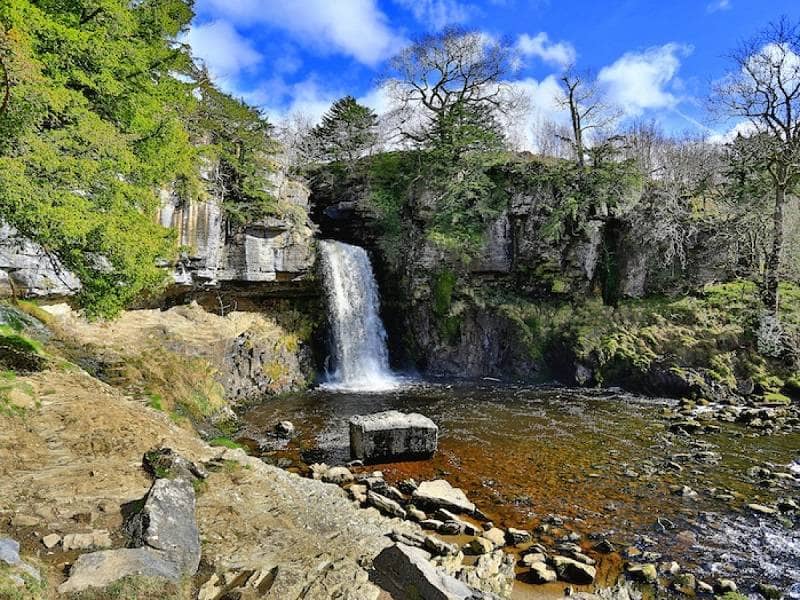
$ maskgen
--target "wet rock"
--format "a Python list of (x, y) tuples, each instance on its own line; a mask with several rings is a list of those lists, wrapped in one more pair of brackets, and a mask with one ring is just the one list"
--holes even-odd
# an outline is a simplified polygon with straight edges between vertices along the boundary
[(526, 578), (530, 583), (539, 584), (551, 583), (557, 581), (557, 573), (551, 569), (543, 562), (535, 562), (530, 565), (530, 570)]
[(76, 550), (99, 549), (111, 548), (112, 542), (109, 532), (106, 530), (96, 530), (89, 533), (75, 533), (65, 535), (62, 542), (62, 546), (64, 551)]
[(517, 529), (509, 527), (506, 532), (506, 540), (509, 545), (514, 545), (523, 544), (531, 541), (531, 534), (527, 531)]
[(61, 536), (55, 533), (47, 535), (42, 538), (42, 543), (47, 549), (51, 549), (58, 545), (62, 540)]
[(399, 598), (424, 598), (428, 600), (472, 600), (475, 591), (464, 583), (435, 568), (429, 561), (430, 555), (423, 550), (396, 543), (381, 551), (373, 562), (373, 567), (377, 575), (377, 579), (383, 588)]
[(406, 507), (407, 517), (411, 520), (419, 522), (424, 522), (427, 518), (426, 513), (418, 509), (414, 505), (410, 505)]
[(353, 481), (354, 477), (349, 469), (345, 467), (340, 466), (338, 467), (333, 467), (327, 470), (322, 476), (322, 481), (339, 485)]
[(495, 547), (491, 541), (483, 537), (479, 537), (473, 539), (462, 547), (464, 554), (469, 555), (479, 555), (486, 554), (493, 551)]
[(423, 548), (427, 550), (436, 556), (452, 556), (460, 554), (458, 546), (454, 544), (450, 544), (434, 536), (428, 535), (424, 537)]
[(349, 420), (350, 436), (350, 450), (353, 458), (369, 461), (381, 459), (414, 458), (430, 457), (435, 451), (437, 446), (438, 428), (429, 418), (417, 413), (404, 414), (397, 411), (386, 411), (379, 413), (354, 417)]
[(587, 585), (594, 581), (596, 574), (596, 568), (582, 563), (573, 559), (562, 556), (555, 556), (550, 560), (557, 574), (558, 578), (569, 583), (573, 583), (581, 585)]
[(442, 521), (434, 519), (426, 519), (422, 521), (421, 520), (420, 525), (423, 529), (437, 531), (442, 527), (443, 523)]
[(446, 523), (451, 522), (455, 522), (459, 524), (460, 528), (460, 533), (473, 536), (482, 535), (480, 529), (471, 523), (460, 518), (456, 515), (446, 509), (441, 508), (436, 510), (435, 517)]
[(406, 519), (406, 511), (397, 502), (370, 490), (367, 493), (367, 503), (376, 508), (381, 512), (388, 515), (402, 519)]
[(539, 552), (531, 552), (533, 553), (525, 554), (521, 559), (521, 564), (529, 567), (536, 563), (541, 562), (546, 563), (547, 559), (546, 554)]
[(459, 535), (463, 534), (463, 522), (459, 521), (454, 521), (452, 520), (443, 522), (438, 529), (438, 532), (444, 535)]
[(696, 583), (696, 587), (697, 591), (701, 593), (710, 594), (714, 591), (712, 586), (702, 581), (698, 580)]
[(503, 530), (495, 527), (491, 527), (491, 528), (483, 532), (482, 536), (487, 539), (493, 543), (495, 547), (501, 547), (505, 545), (505, 534)]
[(57, 589), (62, 594), (79, 592), (93, 587), (102, 588), (124, 577), (135, 576), (162, 578), (175, 583), (180, 581), (182, 574), (177, 563), (164, 559), (162, 554), (149, 548), (132, 548), (128, 549), (107, 550), (80, 555), (70, 570), (70, 578)]
[(617, 551), (613, 545), (609, 540), (603, 539), (593, 547), (594, 551), (601, 553), (611, 553)]
[(351, 498), (361, 504), (367, 503), (367, 486), (360, 484), (353, 484), (347, 488), (349, 494)]
[(418, 483), (412, 478), (399, 482), (397, 486), (401, 492), (405, 494), (410, 495), (418, 488)]
[(412, 496), (415, 501), (421, 505), (427, 505), (449, 509), (467, 513), (473, 513), (475, 509), (475, 505), (470, 502), (462, 490), (452, 487), (446, 480), (435, 480), (421, 483), (417, 490), (414, 491)]
[(657, 570), (655, 565), (651, 563), (641, 564), (634, 563), (626, 565), (625, 572), (633, 579), (645, 583), (653, 583), (657, 582), (658, 578)]
[(147, 496), (141, 511), (132, 517), (125, 526), (134, 546), (145, 546), (163, 552), (166, 559), (175, 563), (180, 573), (194, 574), (197, 570), (201, 553), (199, 533), (195, 517), (195, 493), (191, 482), (181, 479), (159, 479), (154, 482)]

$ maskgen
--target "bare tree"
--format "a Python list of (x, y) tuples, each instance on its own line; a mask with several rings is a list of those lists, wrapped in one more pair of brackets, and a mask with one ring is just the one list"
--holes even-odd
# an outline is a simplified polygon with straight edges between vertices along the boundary
[(784, 216), (788, 195), (792, 194), (800, 181), (800, 24), (793, 24), (783, 18), (740, 46), (731, 56), (734, 68), (723, 81), (715, 86), (712, 100), (716, 108), (728, 115), (747, 119), (755, 132), (750, 138), (754, 168), (764, 168), (770, 176), (774, 194), (772, 221), (773, 232), (771, 248), (764, 271), (762, 298), (765, 307), (770, 314), (778, 316), (778, 286), (784, 240)]
[(510, 71), (511, 54), (508, 46), (478, 32), (449, 28), (441, 32), (423, 37), (400, 52), (390, 63), (391, 74), (386, 83), (397, 105), (396, 109), (403, 115), (399, 126), (404, 137), (420, 145), (441, 145), (449, 142), (446, 137), (451, 130), (453, 122), (459, 123), (465, 118), (474, 119), (484, 124), (495, 115), (514, 109), (520, 103), (520, 95), (508, 84), (503, 82), (504, 75)]
[(572, 154), (573, 150), (571, 142), (571, 135), (569, 126), (544, 118), (540, 118), (535, 121), (531, 127), (531, 131), (536, 151), (543, 156), (553, 158), (569, 158)]
[(611, 127), (621, 117), (621, 111), (606, 101), (601, 90), (592, 74), (588, 72), (579, 72), (570, 66), (560, 79), (562, 92), (558, 100), (559, 105), (569, 111), (572, 130), (572, 142), (578, 163), (582, 168), (585, 164), (586, 150), (590, 142), (589, 135), (592, 131)]

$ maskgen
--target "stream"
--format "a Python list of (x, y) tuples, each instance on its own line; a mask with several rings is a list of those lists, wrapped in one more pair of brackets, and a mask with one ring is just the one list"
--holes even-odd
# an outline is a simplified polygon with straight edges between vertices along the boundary
[[(759, 582), (776, 584), (791, 598), (800, 598), (800, 531), (773, 515), (759, 516), (744, 508), (747, 503), (770, 504), (783, 497), (797, 497), (800, 492), (800, 475), (793, 474), (800, 451), (800, 433), (758, 436), (742, 426), (722, 423), (720, 432), (693, 436), (670, 434), (662, 414), (674, 401), (645, 398), (616, 392), (510, 385), (484, 381), (409, 383), (389, 392), (363, 393), (318, 389), (272, 399), (251, 409), (244, 417), (250, 431), (269, 432), (277, 421), (291, 420), (299, 430), (292, 440), (264, 451), (264, 459), (286, 466), (322, 462), (334, 465), (349, 462), (348, 418), (389, 409), (425, 414), (440, 426), (439, 449), (431, 460), (372, 465), (368, 468), (382, 470), (389, 481), (443, 478), (465, 491), (470, 499), (499, 526), (531, 529), (544, 543), (565, 532), (578, 532), (586, 540), (608, 538), (620, 551), (653, 553), (651, 562), (675, 561), (707, 582), (729, 576), (744, 590)], [(777, 475), (767, 479), (754, 466), (765, 468)], [(523, 584), (515, 597), (526, 597)], [(616, 573), (613, 566), (599, 572)]]

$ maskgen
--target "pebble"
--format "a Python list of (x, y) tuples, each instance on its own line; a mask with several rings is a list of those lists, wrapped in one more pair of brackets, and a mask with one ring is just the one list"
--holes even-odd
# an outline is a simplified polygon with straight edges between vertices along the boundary
[(44, 546), (48, 549), (50, 549), (58, 545), (61, 541), (61, 536), (57, 534), (53, 533), (45, 536), (41, 539)]

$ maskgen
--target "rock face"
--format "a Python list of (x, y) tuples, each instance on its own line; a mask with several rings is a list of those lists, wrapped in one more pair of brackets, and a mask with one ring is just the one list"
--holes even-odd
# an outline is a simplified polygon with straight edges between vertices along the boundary
[(376, 574), (376, 579), (383, 589), (387, 590), (398, 598), (422, 598), (426, 600), (489, 600), (492, 596), (481, 594), (466, 584), (438, 570), (429, 561), (431, 556), (424, 550), (397, 543), (383, 550), (373, 561), (373, 567)]
[(14, 228), (4, 223), (0, 223), (0, 296), (10, 296), (40, 298), (58, 298), (72, 295), (80, 289), (81, 285), (76, 276), (71, 272), (55, 257), (47, 253), (42, 246), (19, 236)]
[(302, 289), (314, 264), (313, 230), (306, 218), (309, 191), (299, 182), (289, 180), (279, 168), (273, 175), (274, 195), (285, 210), (286, 216), (270, 217), (240, 225), (228, 221), (223, 213), (221, 196), (214, 188), (211, 174), (206, 175), (211, 197), (203, 202), (187, 202), (168, 190), (162, 192), (162, 202), (158, 217), (162, 226), (176, 228), (180, 246), (186, 249), (173, 274), (176, 285), (183, 289), (235, 288), (244, 293), (255, 284), (273, 284), (259, 291), (274, 289), (281, 292)]
[(388, 460), (403, 458), (426, 458), (431, 456), (437, 448), (438, 428), (429, 418), (417, 413), (404, 414), (397, 411), (388, 411), (369, 415), (352, 417), (349, 422), (351, 456), (355, 459), (367, 461)]
[(164, 578), (176, 584), (181, 578), (182, 573), (176, 564), (161, 557), (158, 553), (146, 548), (128, 548), (102, 551), (80, 555), (70, 570), (70, 578), (57, 589), (63, 594), (81, 591), (91, 587), (102, 588), (124, 577), (136, 575), (148, 577)]

